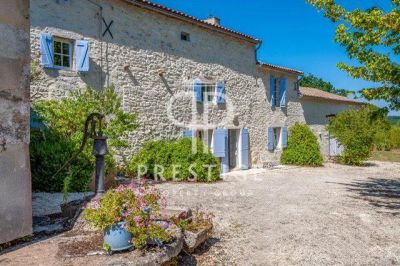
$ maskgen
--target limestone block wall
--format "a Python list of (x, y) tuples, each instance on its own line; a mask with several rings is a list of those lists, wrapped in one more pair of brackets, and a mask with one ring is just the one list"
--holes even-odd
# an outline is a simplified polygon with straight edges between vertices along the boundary
[[(195, 25), (139, 8), (119, 0), (96, 0), (102, 9), (86, 0), (77, 1), (31, 0), (31, 16), (32, 20), (31, 37), (32, 60), (38, 61), (40, 56), (39, 47), (39, 36), (42, 31), (72, 40), (83, 39), (90, 41), (90, 71), (86, 73), (78, 73), (73, 70), (42, 69), (39, 79), (31, 85), (32, 98), (37, 99), (59, 98), (67, 96), (71, 89), (84, 87), (88, 85), (98, 89), (113, 84), (123, 99), (123, 108), (127, 111), (138, 113), (139, 128), (128, 137), (133, 148), (121, 152), (121, 156), (127, 157), (136, 152), (146, 140), (164, 138), (169, 139), (178, 138), (185, 127), (208, 127), (249, 128), (250, 140), (250, 159), (252, 167), (261, 166), (266, 162), (279, 160), (280, 151), (268, 152), (267, 147), (267, 126), (288, 126), (297, 119), (301, 119), (297, 113), (301, 108), (295, 88), (296, 76), (285, 73), (274, 73), (287, 76), (288, 107), (284, 108), (271, 108), (269, 92), (269, 73), (256, 68), (255, 44), (233, 38), (223, 34), (200, 28)], [(192, 104), (192, 89), (190, 84), (196, 78), (212, 82), (220, 81), (225, 82), (227, 101), (225, 105), (210, 105), (206, 107), (202, 104)], [(103, 36), (105, 28), (100, 16), (108, 23), (114, 21), (110, 29), (114, 38), (108, 33)], [(181, 41), (180, 32), (190, 33), (190, 42)]]
[(0, 1), (0, 101), (0, 244), (32, 233), (32, 214), (31, 183), (29, 157), (29, 112), (30, 108), (29, 95), (29, 71), (30, 65), (29, 26), (29, 1), (23, 0), (16, 0), (12, 1)]

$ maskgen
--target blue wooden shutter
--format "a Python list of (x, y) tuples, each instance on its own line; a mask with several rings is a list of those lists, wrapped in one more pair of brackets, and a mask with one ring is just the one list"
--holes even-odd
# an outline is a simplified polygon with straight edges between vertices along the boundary
[(240, 153), (241, 159), (241, 169), (245, 170), (249, 168), (249, 133), (247, 128), (243, 128), (241, 131), (241, 149)]
[(282, 148), (287, 148), (288, 138), (288, 132), (287, 127), (283, 127), (282, 130)]
[(222, 158), (226, 156), (227, 147), (226, 143), (227, 133), (227, 129), (216, 129), (214, 130), (213, 145), (213, 152), (214, 156)]
[(219, 104), (224, 104), (225, 102), (225, 87), (224, 83), (220, 82), (217, 82), (216, 86), (217, 102)]
[(199, 79), (195, 79), (193, 82), (193, 89), (194, 97), (197, 103), (198, 102), (202, 102), (202, 81)]
[(53, 60), (54, 56), (53, 47), (53, 38), (50, 34), (41, 33), (40, 37), (40, 41), (41, 61), (41, 65), (44, 67), (49, 68), (53, 68), (54, 65)]
[(274, 108), (276, 104), (275, 94), (276, 96), (276, 85), (275, 78), (272, 74), (270, 77), (270, 86), (271, 100), (271, 104)]
[(273, 151), (274, 149), (274, 135), (273, 128), (271, 127), (269, 127), (267, 131), (268, 131), (267, 138), (268, 136), (267, 145), (268, 150)]
[(182, 133), (182, 137), (184, 137), (192, 139), (193, 135), (193, 131), (190, 129), (186, 129), (188, 130), (184, 130)]
[(77, 40), (76, 43), (76, 70), (79, 72), (85, 72), (89, 71), (89, 42), (84, 40)]
[(280, 82), (280, 107), (285, 107), (286, 105), (286, 79), (285, 77), (281, 77)]

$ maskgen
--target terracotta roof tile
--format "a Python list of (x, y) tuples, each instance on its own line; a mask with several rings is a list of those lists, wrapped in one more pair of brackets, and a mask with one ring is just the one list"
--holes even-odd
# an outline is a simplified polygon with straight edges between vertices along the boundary
[(260, 62), (256, 63), (262, 67), (264, 67), (277, 70), (288, 72), (300, 75), (304, 73), (303, 72), (298, 70), (293, 69), (285, 67), (283, 67), (266, 63)]
[(362, 105), (366, 103), (350, 99), (346, 97), (331, 93), (320, 90), (315, 88), (305, 87), (300, 87), (300, 94), (303, 96), (311, 97), (313, 98), (317, 98), (334, 101), (345, 102), (351, 104)]
[(215, 25), (210, 23), (194, 17), (187, 14), (167, 7), (162, 5), (158, 4), (145, 0), (123, 0), (131, 4), (135, 4), (163, 14), (167, 15), (183, 20), (193, 23), (206, 28), (224, 33), (231, 35), (231, 36), (246, 40), (252, 43), (256, 44), (260, 42), (259, 40), (255, 38), (245, 34), (223, 27), (219, 25)]

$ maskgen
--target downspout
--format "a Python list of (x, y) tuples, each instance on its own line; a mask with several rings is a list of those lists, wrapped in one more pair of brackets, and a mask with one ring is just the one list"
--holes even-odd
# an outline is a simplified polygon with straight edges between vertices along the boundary
[(262, 40), (258, 40), (258, 43), (255, 49), (255, 60), (257, 64), (258, 62), (258, 51), (261, 47), (263, 43)]
[(99, 9), (99, 22), (98, 29), (99, 27), (98, 34), (98, 40), (100, 44), (100, 62), (99, 79), (99, 89), (101, 89), (102, 83), (102, 79), (103, 61), (103, 51), (102, 32), (102, 28), (103, 8), (101, 5), (91, 0), (86, 0), (90, 3), (98, 7)]

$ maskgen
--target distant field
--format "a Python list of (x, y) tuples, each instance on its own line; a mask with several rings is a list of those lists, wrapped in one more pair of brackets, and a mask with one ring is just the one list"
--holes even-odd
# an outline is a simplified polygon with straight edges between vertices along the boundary
[(371, 160), (382, 161), (396, 162), (400, 162), (400, 149), (395, 149), (397, 150), (385, 151), (375, 151), (372, 153)]
[(389, 116), (388, 119), (389, 120), (391, 124), (399, 125), (400, 127), (400, 116)]

